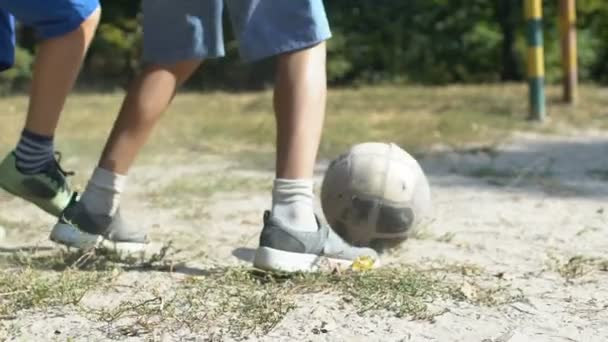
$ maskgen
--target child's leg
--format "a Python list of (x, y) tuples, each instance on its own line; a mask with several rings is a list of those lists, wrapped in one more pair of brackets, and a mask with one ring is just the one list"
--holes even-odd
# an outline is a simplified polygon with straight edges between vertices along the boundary
[(36, 56), (30, 94), (30, 100), (25, 129), (40, 135), (53, 136), (58, 120), (66, 99), (74, 84), (89, 46), (94, 36), (95, 31), (100, 18), (100, 9), (98, 8), (83, 21), (78, 28), (64, 35), (43, 40), (40, 44)]
[(131, 84), (117, 119), (114, 125), (99, 162), (99, 167), (118, 174), (127, 174), (137, 155), (146, 142), (162, 113), (167, 109), (178, 87), (186, 81), (189, 77), (201, 64), (201, 60), (193, 60), (176, 63), (170, 66), (152, 65), (146, 67), (143, 71)]
[(37, 205), (53, 215), (59, 215), (71, 199), (72, 193), (65, 179), (66, 174), (58, 165), (54, 158), (53, 136), (59, 117), (67, 96), (73, 85), (99, 20), (100, 10), (98, 0), (70, 0), (64, 1), (26, 0), (7, 0), (0, 4), (3, 13), (10, 13), (24, 24), (33, 27), (41, 41), (36, 57), (31, 88), (29, 107), (24, 130), (14, 153), (9, 154), (0, 165), (0, 187)]
[[(66, 209), (66, 217), (55, 226), (51, 238), (66, 245), (82, 247), (101, 236), (116, 242), (126, 242), (137, 248), (142, 248), (145, 241), (145, 230), (139, 229), (133, 230), (116, 219), (119, 206), (121, 193), (124, 189), (127, 174), (137, 155), (144, 145), (158, 120), (170, 103), (178, 86), (185, 82), (205, 58), (223, 56), (223, 47), (221, 39), (221, 0), (207, 1), (169, 1), (143, 0), (144, 18), (144, 60), (148, 65), (141, 74), (132, 82), (99, 163), (99, 167), (95, 170), (79, 202)], [(82, 217), (103, 218), (95, 223)]]
[(309, 48), (280, 55), (277, 62), (277, 72), (274, 97), (274, 105), (277, 124), (277, 155), (276, 174), (277, 178), (295, 179), (302, 178), (311, 179), (316, 159), (324, 122), (326, 95), (326, 72), (325, 68), (326, 54), (325, 42)]
[(144, 20), (144, 61), (150, 64), (144, 70), (132, 83), (102, 154), (99, 165), (82, 196), (82, 204), (93, 212), (112, 215), (118, 205), (122, 189), (117, 185), (124, 181), (114, 181), (125, 177), (139, 152), (146, 142), (159, 118), (169, 105), (177, 89), (198, 67), (204, 58), (221, 56), (224, 52), (222, 41), (221, 23), (222, 1), (177, 1), (173, 2), (150, 0), (143, 1)]
[(321, 136), (325, 113), (326, 87), (325, 58), (326, 60), (325, 42), (299, 51), (282, 54), (278, 57), (274, 99), (274, 105), (277, 127), (276, 179), (274, 183), (272, 213), (299, 229), (316, 231), (317, 227), (313, 201), (313, 172)]
[(67, 95), (71, 90), (80, 69), (87, 50), (92, 40), (100, 18), (100, 8), (98, 0), (71, 0), (61, 1), (29, 0), (6, 0), (0, 5), (2, 9), (12, 14), (17, 20), (34, 29), (40, 41), (36, 56), (32, 81), (26, 129), (39, 135), (52, 136)]
[(98, 214), (114, 215), (120, 205), (120, 197), (126, 184), (126, 176), (135, 159), (140, 151), (144, 146), (161, 115), (168, 107), (178, 86), (185, 82), (190, 75), (200, 65), (201, 61), (187, 61), (177, 63), (171, 66), (152, 65), (145, 68), (143, 72), (131, 83), (128, 92), (99, 162), (99, 166), (94, 172), (81, 198), (81, 202), (91, 213)]
[(295, 271), (309, 271), (315, 269), (319, 262), (327, 261), (350, 265), (355, 258), (362, 256), (378, 257), (372, 249), (350, 247), (328, 227), (318, 222), (313, 209), (313, 172), (321, 135), (325, 112), (326, 88), (326, 56), (325, 41), (331, 36), (322, 0), (291, 1), (273, 0), (232, 0), (227, 2), (239, 41), (242, 55), (247, 61), (273, 55), (277, 55), (277, 71), (274, 98), (274, 106), (277, 125), (277, 152), (276, 175), (272, 196), (272, 211), (264, 214), (264, 225), (254, 263), (258, 267), (272, 270)]
[(313, 184), (312, 177), (324, 119), (326, 91), (325, 60), (325, 42), (331, 35), (322, 0), (311, 0), (295, 2), (286, 2), (278, 0), (228, 0), (228, 4), (234, 28), (238, 38), (241, 55), (246, 60), (254, 60), (270, 56), (277, 56), (274, 104), (277, 128), (276, 178), (273, 189), (272, 214), (299, 230), (308, 231), (317, 231), (317, 224), (313, 209)]
[(148, 65), (144, 70), (132, 83), (110, 136), (107, 142), (99, 164), (101, 168), (119, 174), (126, 174), (149, 136), (160, 115), (169, 106), (177, 87), (187, 80), (190, 75), (197, 69), (203, 59), (219, 57), (224, 54), (221, 25), (222, 0), (194, 1), (177, 0), (173, 1), (143, 0), (144, 32), (143, 38), (144, 62)]
[(89, 46), (93, 38), (100, 16), (100, 9), (98, 8), (76, 29), (64, 35), (43, 40), (39, 45), (35, 60), (32, 81), (30, 89), (29, 106), (25, 126), (20, 140), (15, 151), (17, 168), (25, 174), (37, 174), (46, 168), (53, 159), (53, 137), (64, 105), (68, 95), (72, 89)]

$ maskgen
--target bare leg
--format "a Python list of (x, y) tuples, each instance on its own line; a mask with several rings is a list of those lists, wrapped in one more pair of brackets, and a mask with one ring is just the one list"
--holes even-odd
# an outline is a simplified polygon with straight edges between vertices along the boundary
[(200, 61), (184, 61), (171, 66), (164, 66), (154, 65), (146, 67), (142, 74), (137, 77), (131, 85), (113, 129), (104, 149), (99, 165), (102, 169), (120, 174), (126, 174), (133, 163), (137, 155), (146, 142), (162, 113), (167, 109), (173, 98), (177, 87), (185, 82), (201, 63)]
[[(199, 65), (201, 61), (185, 61), (169, 66), (153, 65), (146, 67), (142, 74), (132, 83), (106, 145), (100, 161), (79, 201), (68, 207), (63, 215), (68, 217), (62, 220), (55, 226), (51, 235), (53, 239), (69, 246), (87, 246), (92, 241), (98, 241), (100, 235), (104, 235), (114, 242), (117, 250), (129, 253), (144, 251), (148, 242), (147, 229), (125, 225), (118, 214), (121, 194), (124, 190), (127, 178), (126, 174), (161, 116), (173, 98), (177, 87), (184, 82)], [(95, 219), (85, 220), (78, 222), (79, 217), (91, 217)], [(91, 225), (95, 220), (100, 223), (96, 225)], [(88, 229), (89, 235), (82, 231)]]
[(368, 257), (375, 261), (378, 257), (376, 252), (370, 249), (353, 247), (344, 241), (332, 230), (319, 225), (315, 218), (313, 207), (313, 171), (319, 145), (324, 118), (326, 94), (325, 55), (325, 45), (322, 43), (311, 48), (279, 57), (278, 73), (275, 91), (275, 105), (278, 129), (276, 178), (273, 189), (273, 203), (271, 215), (265, 216), (263, 229), (260, 238), (260, 245), (254, 259), (254, 266), (262, 269), (288, 271), (313, 270), (328, 264), (334, 267), (349, 267), (357, 258)]
[(40, 44), (35, 61), (28, 113), (25, 128), (29, 131), (44, 136), (53, 136), (55, 130), (66, 99), (74, 84), (89, 46), (94, 36), (100, 17), (100, 9), (97, 9), (88, 19), (83, 22), (79, 28), (72, 32), (63, 36), (46, 40)]
[(274, 105), (277, 124), (277, 153), (276, 174), (277, 178), (292, 179), (312, 179), (318, 149), (320, 142), (325, 113), (326, 91), (326, 52), (325, 43), (321, 43), (311, 48), (285, 54), (278, 57), (278, 66), (274, 97)]
[(326, 89), (326, 76), (325, 67), (326, 57), (325, 42), (300, 51), (283, 54), (278, 57), (277, 76), (274, 97), (274, 103), (277, 126), (277, 146), (276, 177), (273, 188), (272, 215), (277, 217), (294, 229), (310, 231), (317, 231), (313, 200), (313, 173), (322, 131), (325, 113)]

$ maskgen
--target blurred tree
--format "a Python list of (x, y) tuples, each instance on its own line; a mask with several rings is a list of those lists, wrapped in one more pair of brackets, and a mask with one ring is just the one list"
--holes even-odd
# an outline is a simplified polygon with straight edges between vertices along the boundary
[(521, 16), (522, 10), (521, 5), (521, 1), (517, 0), (497, 0), (493, 2), (495, 9), (496, 18), (499, 24), (502, 33), (501, 54), (501, 64), (502, 68), (501, 73), (501, 80), (508, 81), (521, 80), (522, 76), (520, 64), (520, 57), (516, 48), (516, 38), (518, 27), (522, 22)]
[[(334, 37), (328, 42), (328, 78), (330, 83), (346, 85), (383, 82), (436, 84), (473, 82), (521, 81), (525, 67), (525, 42), (522, 0), (412, 0), (404, 1), (382, 0), (352, 0), (347, 3), (340, 1), (325, 1)], [(83, 71), (80, 84), (96, 87), (121, 86), (140, 69), (141, 34), (139, 1), (102, 0), (103, 11), (102, 22)], [(578, 0), (578, 30), (579, 72), (581, 80), (608, 82), (608, 0)], [(226, 21), (225, 25), (227, 58), (207, 61), (204, 70), (197, 72), (186, 86), (197, 89), (213, 88), (244, 89), (266, 87), (273, 79), (273, 59), (250, 65), (241, 63), (238, 57), (238, 49), (231, 30), (231, 25)], [(547, 82), (558, 82), (561, 78), (560, 57), (556, 0), (544, 0), (546, 72)], [(11, 82), (25, 83), (31, 73), (31, 56), (35, 51), (35, 34), (30, 30), (20, 27), (19, 44), (23, 48), (18, 55), (19, 77), (11, 76)], [(9, 76), (1, 75), (2, 88), (7, 88)]]

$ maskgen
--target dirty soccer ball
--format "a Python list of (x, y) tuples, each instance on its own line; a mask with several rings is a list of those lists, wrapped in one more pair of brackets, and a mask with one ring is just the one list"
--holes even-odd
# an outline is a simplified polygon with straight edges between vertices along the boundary
[(370, 246), (380, 249), (394, 247), (407, 238), (430, 215), (431, 203), (429, 185), (425, 175), (418, 162), (409, 154), (395, 144), (379, 143), (363, 143), (354, 146), (347, 152), (332, 161), (325, 175), (321, 191), (321, 202), (324, 214), (328, 222), (343, 239), (357, 246)]

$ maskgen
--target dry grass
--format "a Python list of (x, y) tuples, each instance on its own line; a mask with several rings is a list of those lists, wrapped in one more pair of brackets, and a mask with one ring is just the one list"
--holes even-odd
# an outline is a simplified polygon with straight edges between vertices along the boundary
[(61, 253), (41, 255), (32, 254), (25, 252), (19, 252), (9, 255), (3, 255), (0, 259), (0, 266), (2, 270), (0, 274), (0, 317), (5, 319), (13, 317), (21, 310), (57, 306), (74, 305), (78, 304), (85, 294), (93, 288), (102, 287), (111, 277), (112, 272), (104, 268), (94, 272), (82, 272), (77, 268), (71, 266), (83, 255)]
[[(458, 146), (473, 142), (492, 144), (504, 137), (512, 130), (565, 131), (565, 127), (594, 128), (606, 127), (608, 120), (604, 110), (608, 104), (601, 88), (586, 86), (582, 87), (580, 104), (575, 108), (561, 105), (552, 99), (558, 98), (559, 88), (548, 87), (550, 122), (542, 126), (526, 122), (527, 106), (526, 87), (518, 85), (484, 85), (479, 86), (419, 87), (366, 87), (358, 89), (335, 89), (330, 92), (325, 133), (320, 152), (322, 157), (331, 157), (352, 144), (364, 141), (393, 141), (410, 150), (419, 151), (434, 143)], [(188, 94), (179, 95), (159, 126), (145, 150), (141, 162), (151, 161), (160, 154), (172, 157), (164, 161), (195, 158), (202, 153), (223, 154), (234, 159), (271, 165), (274, 140), (274, 121), (271, 111), (271, 92), (237, 94), (218, 93)], [(97, 158), (120, 104), (123, 94), (104, 95), (78, 95), (71, 97), (57, 134), (59, 147), (68, 156), (68, 166), (79, 167), (71, 162), (69, 157), (76, 156), (88, 166)], [(22, 96), (0, 98), (0, 117), (5, 124), (0, 127), (0, 152), (7, 152), (16, 141), (26, 108), (26, 98)]]
[(97, 311), (98, 319), (113, 325), (114, 330), (138, 334), (151, 332), (154, 328), (169, 331), (177, 331), (184, 328), (194, 332), (213, 331), (216, 335), (242, 339), (252, 335), (260, 336), (269, 332), (292, 310), (302, 304), (302, 300), (310, 301), (311, 295), (320, 293), (333, 294), (341, 298), (342, 305), (354, 306), (359, 315), (372, 314), (376, 311), (388, 311), (399, 317), (420, 320), (431, 320), (444, 312), (443, 308), (430, 304), (439, 301), (462, 301), (475, 305), (494, 306), (521, 300), (519, 295), (513, 296), (507, 286), (482, 287), (472, 282), (462, 283), (451, 282), (428, 271), (405, 266), (365, 272), (348, 272), (340, 274), (319, 273), (286, 275), (265, 273), (243, 268), (211, 269), (206, 276), (189, 278), (174, 287), (170, 293), (153, 292), (150, 297), (136, 301), (126, 301), (112, 309)]
[(557, 271), (562, 277), (568, 281), (574, 280), (595, 272), (608, 272), (608, 260), (595, 257), (588, 257), (580, 255), (577, 255), (570, 258), (565, 262), (554, 256), (550, 256), (551, 261), (552, 263), (551, 268)]
[(466, 302), (471, 305), (494, 306), (523, 300), (507, 286), (499, 281), (481, 286), (474, 280), (483, 270), (469, 265), (446, 265), (440, 268), (424, 269), (406, 265), (361, 272), (289, 274), (268, 273), (246, 268), (212, 268), (204, 270), (202, 276), (176, 277), (166, 278), (163, 288), (144, 283), (129, 289), (133, 294), (114, 306), (97, 309), (78, 305), (84, 295), (92, 291), (101, 295), (116, 290), (113, 280), (126, 271), (143, 269), (149, 272), (170, 272), (175, 269), (166, 266), (171, 263), (164, 253), (147, 260), (122, 259), (113, 254), (100, 252), (70, 253), (56, 251), (51, 253), (21, 253), (0, 258), (6, 271), (0, 273), (0, 316), (6, 319), (14, 317), (22, 310), (43, 310), (48, 307), (60, 308), (65, 312), (74, 311), (81, 312), (91, 319), (105, 324), (108, 337), (145, 335), (160, 331), (212, 332), (218, 338), (230, 336), (239, 339), (266, 334), (282, 321), (285, 316), (313, 294), (333, 294), (344, 305), (353, 306), (358, 314), (367, 315), (379, 311), (388, 311), (399, 317), (430, 321), (444, 312), (443, 306), (448, 302)]
[[(524, 299), (502, 279), (487, 280), (483, 270), (471, 265), (454, 265), (431, 269), (402, 265), (397, 267), (364, 272), (298, 274), (290, 275), (261, 273), (247, 268), (202, 269), (203, 277), (168, 277), (169, 289), (152, 288), (144, 298), (131, 298), (109, 308), (87, 310), (87, 315), (111, 328), (108, 333), (129, 336), (151, 333), (154, 329), (204, 331), (220, 327), (214, 336), (240, 338), (267, 333), (312, 293), (329, 293), (364, 316), (378, 311), (388, 311), (399, 317), (430, 320), (442, 313), (441, 302), (464, 302), (468, 305), (494, 306)], [(332, 90), (329, 98), (327, 122), (320, 157), (330, 158), (355, 143), (365, 141), (393, 141), (412, 151), (423, 151), (431, 144), (440, 143), (457, 147), (478, 143), (493, 146), (513, 130), (532, 130), (546, 132), (563, 132), (568, 128), (605, 128), (608, 121), (605, 111), (608, 101), (602, 89), (589, 86), (582, 87), (580, 105), (576, 108), (558, 105), (550, 100), (551, 122), (541, 126), (526, 121), (527, 99), (525, 86), (515, 85), (430, 87), (381, 87)], [(197, 163), (202, 155), (220, 154), (243, 165), (259, 168), (273, 166), (274, 122), (271, 113), (271, 92), (241, 94), (213, 93), (179, 95), (140, 158), (140, 164), (168, 167), (180, 162)], [(84, 294), (113, 286), (112, 279), (134, 269), (155, 273), (173, 271), (172, 262), (161, 257), (151, 260), (122, 260), (112, 255), (51, 252), (46, 254), (18, 253), (0, 258), (0, 315), (7, 317), (18, 315), (21, 310), (43, 310), (50, 306), (77, 308)], [(105, 95), (76, 95), (69, 100), (58, 136), (58, 147), (64, 152), (66, 167), (79, 171), (75, 183), (82, 187), (100, 152), (122, 98), (122, 94)], [(169, 182), (144, 195), (161, 207), (200, 203), (221, 192), (255, 192), (268, 190), (271, 180), (237, 176), (226, 177), (222, 172), (187, 175)], [(26, 107), (26, 97), (0, 98), (0, 154), (6, 153), (17, 139)], [(525, 174), (489, 167), (471, 171), (469, 176), (483, 178), (501, 185), (510, 185), (532, 176), (551, 182), (551, 174), (536, 170)], [(554, 269), (567, 279), (577, 278), (591, 271), (607, 271), (606, 261), (578, 257), (555, 263)], [(436, 236), (422, 228), (415, 237), (449, 243), (455, 239), (454, 232)], [(204, 210), (182, 212), (183, 219), (190, 220), (208, 215)], [(0, 225), (20, 228), (25, 222), (0, 221)], [(548, 88), (549, 99), (558, 98), (558, 88)], [(604, 180), (605, 172), (598, 169), (590, 175)]]

